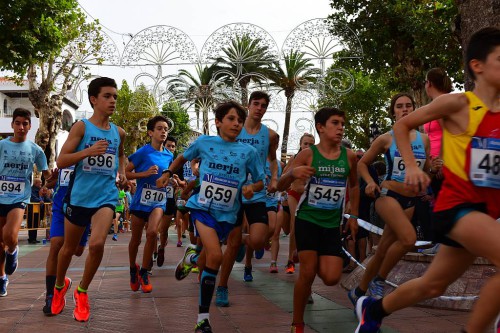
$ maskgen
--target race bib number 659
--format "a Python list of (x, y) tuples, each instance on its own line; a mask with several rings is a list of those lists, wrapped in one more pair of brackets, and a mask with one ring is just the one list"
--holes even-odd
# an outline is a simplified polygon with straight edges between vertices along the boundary
[(208, 174), (205, 174), (202, 181), (198, 198), (198, 203), (203, 206), (226, 211), (231, 210), (234, 205), (234, 202), (238, 192), (238, 181)]

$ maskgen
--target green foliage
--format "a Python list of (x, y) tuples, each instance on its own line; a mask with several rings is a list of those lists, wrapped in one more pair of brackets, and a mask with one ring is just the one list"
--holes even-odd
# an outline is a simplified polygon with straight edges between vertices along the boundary
[(193, 132), (190, 128), (189, 123), (189, 116), (187, 110), (181, 106), (176, 100), (171, 100), (163, 105), (161, 114), (172, 120), (174, 126), (173, 130), (168, 134), (177, 139), (177, 153), (181, 153), (187, 146)]
[(79, 35), (79, 27), (84, 23), (85, 19), (79, 8), (77, 0), (2, 0), (0, 4), (0, 47), (0, 69), (13, 71), (17, 74), (24, 76), (30, 64), (37, 63), (42, 63), (58, 55), (65, 46)]
[[(370, 145), (369, 135), (370, 131), (370, 124), (375, 123), (377, 124), (381, 133), (385, 132), (389, 129), (391, 122), (387, 111), (391, 93), (387, 88), (385, 80), (380, 78), (370, 76), (358, 71), (353, 70), (349, 73), (353, 76), (355, 82), (353, 90), (345, 94), (339, 94), (331, 89), (327, 89), (323, 98), (319, 100), (320, 107), (333, 106), (337, 107), (346, 113), (346, 120), (345, 135), (353, 144), (357, 148), (367, 149)], [(339, 73), (329, 70), (326, 80), (329, 82)], [(347, 76), (342, 80), (347, 81)]]
[(358, 42), (349, 29), (343, 29), (342, 24), (347, 25), (358, 37), (364, 51), (364, 56), (360, 59), (344, 59), (343, 62), (347, 68), (362, 68), (365, 72), (386, 78), (388, 86), (392, 91), (412, 91), (417, 94), (416, 98), (421, 100), (419, 94), (423, 96), (424, 80), (426, 71), (434, 67), (443, 67), (457, 83), (463, 82), (461, 47), (453, 32), (458, 10), (453, 0), (432, 1), (428, 0), (356, 0), (330, 0), (334, 12), (328, 17), (335, 22), (343, 23), (333, 30), (349, 46), (354, 47)]
[(132, 92), (127, 82), (123, 79), (122, 85), (118, 91), (118, 97), (116, 109), (110, 119), (115, 124), (123, 128), (127, 134), (124, 147), (127, 156), (133, 153), (140, 147), (144, 145), (150, 141), (147, 132), (146, 125), (148, 120), (152, 117), (158, 114), (156, 102), (154, 98), (144, 85), (139, 86), (134, 93)]

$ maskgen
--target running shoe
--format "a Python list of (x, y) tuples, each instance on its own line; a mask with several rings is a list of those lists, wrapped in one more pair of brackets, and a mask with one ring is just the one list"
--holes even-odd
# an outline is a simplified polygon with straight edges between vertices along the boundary
[(212, 329), (211, 327), (208, 319), (204, 319), (195, 326), (195, 333), (212, 333)]
[(440, 245), (439, 243), (430, 248), (422, 250), (421, 253), (428, 256), (432, 256), (436, 255), (439, 249)]
[(252, 271), (252, 267), (246, 267), (245, 265), (244, 270), (244, 281), (247, 282), (252, 282), (253, 280)]
[(52, 314), (55, 315), (60, 314), (63, 310), (66, 304), (66, 301), (65, 296), (67, 292), (71, 287), (72, 282), (70, 278), (69, 277), (65, 277), (64, 286), (62, 289), (54, 288), (54, 293), (52, 301), (51, 310)]
[(236, 257), (236, 262), (237, 262), (241, 263), (243, 260), (245, 256), (246, 252), (246, 246), (243, 244), (241, 244)]
[[(348, 292), (348, 297), (355, 309), (358, 300), (360, 297), (357, 296), (355, 292), (355, 287)], [(353, 311), (356, 312), (355, 310)]]
[(46, 295), (45, 302), (45, 304), (42, 310), (45, 315), (48, 316), (52, 316), (51, 306), (53, 297), (53, 295), (49, 294), (51, 295)]
[(18, 260), (19, 246), (16, 246), (16, 248), (13, 254), (11, 254), (7, 251), (5, 251), (5, 274), (10, 275), (11, 275), (17, 270), (18, 266)]
[(177, 280), (181, 280), (185, 278), (189, 274), (192, 269), (193, 265), (188, 258), (189, 257), (194, 254), (196, 254), (195, 246), (192, 245), (188, 246), (187, 245), (184, 255), (177, 265), (175, 272), (175, 276)]
[(191, 272), (194, 273), (199, 273), (200, 271), (198, 267), (199, 266), (193, 265)]
[(0, 297), (3, 297), (7, 296), (7, 287), (9, 283), (7, 276), (3, 277), (5, 278), (0, 278)]
[(89, 320), (90, 314), (90, 307), (87, 292), (80, 292), (76, 288), (73, 294), (73, 300), (75, 304), (75, 309), (74, 307), (73, 315), (74, 319), (80, 322), (85, 322)]
[(276, 263), (275, 262), (270, 264), (269, 272), (272, 273), (278, 273), (278, 268)]
[(500, 315), (499, 315), (496, 320), (495, 324), (494, 328), (495, 326), (495, 331), (493, 332), (498, 333), (500, 333)]
[(182, 243), (183, 244), (181, 240), (179, 240), (176, 245), (178, 247), (182, 247)]
[(285, 267), (285, 273), (288, 274), (294, 274), (295, 270), (295, 263), (294, 265), (293, 261), (288, 261), (287, 265)]
[(291, 333), (304, 333), (304, 329), (305, 325), (304, 323), (293, 323), (291, 326)]
[(158, 267), (162, 267), (164, 263), (165, 257), (165, 249), (161, 247), (161, 245), (158, 246), (157, 261), (156, 260), (157, 264)]
[(356, 333), (377, 333), (380, 331), (381, 321), (370, 317), (369, 307), (377, 300), (371, 297), (364, 296), (359, 298), (356, 305), (356, 314), (359, 320), (359, 324), (355, 332)]
[(116, 233), (115, 233), (112, 238), (113, 241), (117, 241), (118, 239), (118, 237)]
[(372, 298), (379, 299), (383, 297), (385, 289), (385, 281), (381, 279), (377, 278), (374, 278), (369, 284), (369, 292)]
[(139, 265), (135, 264), (135, 269), (130, 268), (130, 286), (132, 291), (138, 291), (140, 286), (139, 277)]
[(307, 304), (314, 304), (314, 300), (312, 296), (312, 293), (310, 293), (308, 299)]
[(219, 286), (218, 286), (216, 290), (216, 306), (221, 307), (227, 307), (229, 306), (228, 295), (229, 294), (228, 289), (227, 287)]
[(139, 277), (140, 286), (143, 293), (150, 293), (152, 290), (152, 285), (150, 281), (149, 280), (149, 275), (147, 271)]
[(257, 250), (253, 253), (255, 253), (255, 258), (260, 260), (261, 259), (263, 258), (265, 250), (264, 249), (263, 247), (262, 249), (258, 250)]

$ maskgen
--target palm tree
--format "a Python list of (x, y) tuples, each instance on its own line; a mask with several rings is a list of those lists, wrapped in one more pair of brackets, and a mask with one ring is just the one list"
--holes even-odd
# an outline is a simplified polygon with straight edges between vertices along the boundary
[(222, 49), (223, 56), (216, 58), (216, 63), (219, 70), (216, 74), (220, 76), (225, 82), (235, 85), (237, 83), (241, 92), (241, 99), (242, 105), (246, 106), (248, 102), (248, 87), (251, 81), (258, 84), (267, 81), (267, 77), (270, 73), (270, 69), (269, 65), (277, 59), (270, 51), (268, 46), (262, 44), (262, 39), (258, 38), (253, 39), (247, 34), (241, 36), (237, 36), (233, 39), (228, 47)]
[(272, 63), (271, 70), (269, 74), (269, 79), (273, 82), (272, 86), (279, 88), (279, 90), (284, 92), (286, 98), (285, 119), (285, 123), (283, 131), (283, 143), (281, 149), (281, 159), (284, 163), (286, 160), (287, 148), (287, 139), (289, 134), (292, 104), (295, 93), (299, 90), (306, 90), (311, 87), (311, 84), (316, 82), (320, 74), (320, 70), (316, 68), (313, 68), (313, 64), (310, 61), (310, 59), (304, 58), (305, 54), (296, 50), (292, 50), (290, 53), (284, 56), (284, 70), (280, 65), (280, 63), (276, 61)]

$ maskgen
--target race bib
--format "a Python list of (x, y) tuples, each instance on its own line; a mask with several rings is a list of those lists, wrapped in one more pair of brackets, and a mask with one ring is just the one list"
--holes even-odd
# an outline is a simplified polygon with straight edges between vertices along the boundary
[[(116, 155), (116, 148), (108, 147), (105, 153), (101, 155), (95, 156), (89, 156), (83, 160), (83, 171), (89, 173), (99, 174), (104, 175), (113, 175), (115, 169), (116, 163), (115, 159)], [(86, 148), (90, 147), (90, 145), (86, 145)]]
[(65, 187), (69, 186), (69, 184), (70, 178), (74, 171), (74, 168), (70, 168), (72, 169), (62, 169), (60, 173), (59, 180), (59, 186), (61, 187)]
[(477, 186), (482, 187), (489, 187), (491, 188), (500, 189), (500, 139), (492, 138), (473, 137), (471, 142), (470, 165), (470, 171), (469, 176), (472, 183)]
[(341, 179), (321, 178), (312, 177), (309, 184), (308, 205), (316, 208), (325, 209), (341, 209), (344, 199), (345, 194), (346, 180)]
[(24, 197), (25, 187), (25, 179), (21, 177), (5, 176), (0, 176), (0, 197), (7, 198), (20, 198)]
[(147, 206), (153, 206), (164, 205), (166, 204), (167, 194), (165, 190), (161, 189), (149, 184), (145, 184), (141, 192), (141, 196), (140, 201), (141, 204)]
[(178, 198), (176, 201), (176, 206), (180, 208), (181, 208), (185, 207), (186, 201), (181, 198)]
[(166, 198), (170, 199), (174, 198), (174, 187), (170, 186), (168, 186), (165, 188), (166, 194)]
[[(393, 162), (392, 179), (397, 180), (403, 181), (405, 176), (406, 168), (404, 161), (401, 156), (399, 152), (396, 149)], [(426, 160), (426, 158), (425, 153), (421, 152), (414, 152), (414, 156), (416, 161), (417, 166), (422, 170), (423, 170)]]
[(205, 174), (202, 181), (198, 198), (198, 203), (204, 207), (217, 209), (225, 211), (231, 210), (234, 205), (234, 202), (238, 192), (238, 181), (212, 175), (213, 174)]

